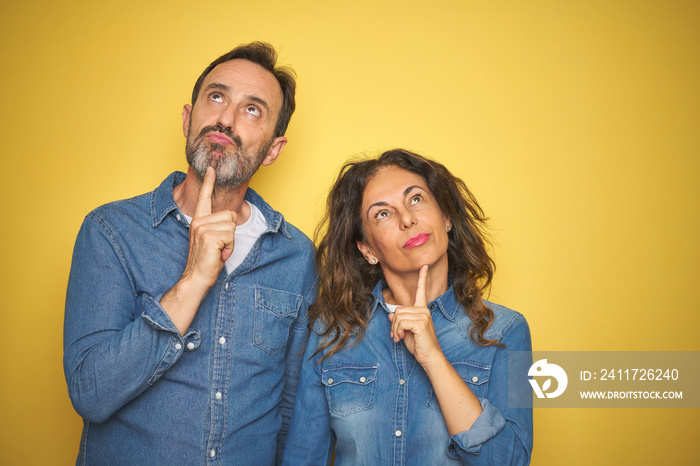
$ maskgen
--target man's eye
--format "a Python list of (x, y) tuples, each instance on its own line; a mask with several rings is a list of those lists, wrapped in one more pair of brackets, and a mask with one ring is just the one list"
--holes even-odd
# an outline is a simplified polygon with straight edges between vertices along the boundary
[(212, 95), (211, 93), (210, 99), (214, 101), (219, 102), (223, 101), (223, 97), (221, 94), (217, 93), (213, 93)]
[(254, 116), (260, 116), (260, 110), (256, 107), (251, 105), (251, 106), (246, 107), (246, 112)]

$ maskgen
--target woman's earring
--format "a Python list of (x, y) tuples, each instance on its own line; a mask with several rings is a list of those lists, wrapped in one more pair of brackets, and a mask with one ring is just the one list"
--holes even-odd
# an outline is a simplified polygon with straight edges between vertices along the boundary
[(446, 231), (449, 232), (451, 231), (452, 227), (453, 226), (449, 225), (447, 226), (446, 227)]
[(374, 258), (369, 259), (369, 263), (373, 265), (375, 265), (377, 263), (377, 259), (373, 257)]

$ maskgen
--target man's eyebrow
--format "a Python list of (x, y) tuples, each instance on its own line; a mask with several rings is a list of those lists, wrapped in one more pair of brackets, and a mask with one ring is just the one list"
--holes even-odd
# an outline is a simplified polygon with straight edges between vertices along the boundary
[(259, 97), (251, 95), (248, 95), (247, 98), (254, 102), (259, 104), (264, 107), (267, 112), (269, 112), (270, 111), (268, 103), (263, 99)]
[[(205, 89), (208, 90), (219, 90), (224, 92), (231, 93), (232, 89), (228, 86), (222, 83), (214, 82), (207, 85)], [(262, 106), (266, 111), (270, 112), (269, 104), (263, 98), (253, 95), (246, 95), (245, 97), (251, 101), (256, 103)]]
[(214, 82), (216, 83), (211, 83), (206, 86), (206, 90), (209, 90), (214, 89), (228, 92), (232, 91), (230, 87), (225, 85), (225, 84)]

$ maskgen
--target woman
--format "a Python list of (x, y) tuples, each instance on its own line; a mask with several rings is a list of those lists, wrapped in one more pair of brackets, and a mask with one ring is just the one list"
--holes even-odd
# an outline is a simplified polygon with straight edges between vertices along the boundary
[[(325, 217), (317, 232), (327, 228), (317, 252), (320, 296), (310, 309), (312, 331), (306, 353), (285, 451), (285, 464), (329, 464), (335, 445), (335, 464), (515, 464), (528, 464), (532, 447), (532, 408), (508, 408), (508, 352), (521, 351), (531, 363), (531, 344), (528, 326), (522, 314), (482, 300), (482, 293), (489, 285), (495, 268), (486, 250), (483, 228), (486, 218), (468, 187), (440, 164), (404, 150), (391, 150), (376, 159), (346, 163), (330, 193)], [(525, 406), (530, 406), (531, 394), (527, 392)]]

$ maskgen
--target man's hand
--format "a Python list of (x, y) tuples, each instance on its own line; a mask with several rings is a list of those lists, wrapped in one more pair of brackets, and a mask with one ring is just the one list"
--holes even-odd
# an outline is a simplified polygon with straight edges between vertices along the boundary
[(430, 312), (427, 307), (426, 286), (428, 271), (428, 264), (420, 268), (416, 293), (415, 304), (411, 307), (398, 307), (394, 313), (388, 315), (392, 323), (391, 336), (395, 342), (403, 340), (407, 348), (420, 364), (424, 365), (437, 357), (443, 357), (434, 328)]
[(214, 284), (227, 259), (231, 256), (234, 246), (234, 235), (236, 227), (237, 216), (235, 212), (225, 210), (212, 214), (211, 198), (216, 176), (214, 168), (209, 167), (203, 180), (190, 229), (189, 255), (183, 278), (190, 278), (208, 288)]
[(216, 281), (226, 261), (233, 253), (237, 216), (235, 212), (224, 210), (212, 214), (212, 205), (211, 200), (216, 176), (214, 168), (209, 167), (203, 180), (190, 229), (189, 252), (187, 263), (181, 278), (163, 297), (160, 303), (182, 335), (186, 333), (202, 301), (211, 287)]

